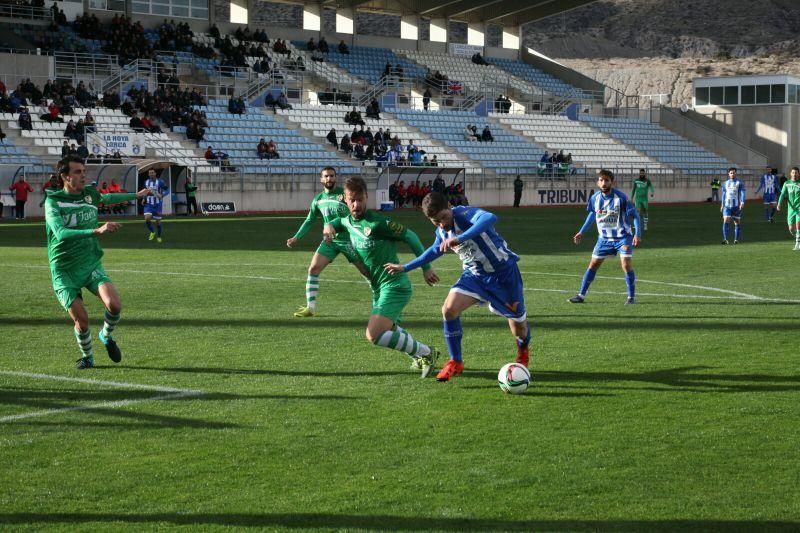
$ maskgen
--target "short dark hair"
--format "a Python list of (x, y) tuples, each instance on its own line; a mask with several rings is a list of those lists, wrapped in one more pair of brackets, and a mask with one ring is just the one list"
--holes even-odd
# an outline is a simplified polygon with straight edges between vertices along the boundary
[(449, 208), (449, 203), (446, 197), (442, 194), (438, 192), (430, 192), (423, 198), (421, 206), (422, 210), (426, 217), (430, 218), (445, 209)]
[(336, 176), (336, 170), (335, 168), (330, 166), (325, 166), (327, 167), (322, 168), (320, 172), (320, 176), (323, 172), (328, 171), (332, 171)]
[(344, 188), (347, 191), (358, 193), (362, 193), (366, 194), (367, 190), (367, 185), (363, 178), (356, 176), (351, 176), (345, 181)]
[(645, 172), (647, 171), (643, 168), (641, 168), (640, 167), (639, 172)]
[(612, 171), (605, 169), (601, 169), (598, 173), (598, 178), (602, 177), (606, 177), (612, 181), (614, 181), (614, 175)]
[(737, 170), (737, 168), (735, 167), (730, 167), (728, 170), (728, 172), (734, 171), (735, 173)]
[(798, 170), (796, 171), (800, 172), (800, 167), (799, 169), (796, 165), (795, 167), (793, 167), (789, 170)]
[(69, 175), (69, 163), (79, 163), (85, 165), (84, 159), (77, 155), (73, 154), (66, 156), (59, 161), (57, 165), (57, 174), (60, 178), (63, 175)]

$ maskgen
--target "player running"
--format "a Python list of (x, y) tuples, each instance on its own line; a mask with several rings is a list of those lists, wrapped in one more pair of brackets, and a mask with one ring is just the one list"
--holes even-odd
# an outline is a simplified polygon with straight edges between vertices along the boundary
[[(596, 222), (598, 237), (590, 262), (583, 278), (579, 293), (567, 301), (571, 303), (583, 303), (590, 284), (595, 279), (596, 273), (606, 258), (619, 254), (627, 288), (627, 305), (635, 303), (635, 275), (632, 265), (633, 247), (637, 247), (641, 242), (641, 230), (638, 212), (621, 191), (613, 188), (614, 175), (611, 171), (603, 169), (598, 172), (597, 186), (600, 190), (592, 195), (587, 206), (588, 215), (583, 225), (573, 238), (574, 244), (580, 244), (584, 235), (592, 223)], [(629, 218), (633, 218), (634, 232), (632, 232)]]
[(438, 381), (447, 381), (463, 372), (464, 366), (461, 347), (462, 331), (460, 316), (465, 310), (476, 304), (487, 302), (491, 311), (506, 318), (517, 345), (517, 362), (528, 367), (530, 334), (524, 300), (522, 279), (517, 264), (519, 257), (509, 249), (505, 241), (493, 227), (497, 220), (496, 215), (478, 208), (463, 206), (450, 208), (446, 196), (433, 191), (422, 200), (422, 211), (436, 228), (434, 242), (423, 254), (405, 265), (389, 262), (384, 268), (393, 275), (407, 272), (431, 262), (450, 250), (457, 253), (463, 264), (463, 271), (459, 279), (452, 287), (442, 307), (444, 335), (451, 358), (437, 375)]
[(57, 173), (62, 189), (48, 191), (45, 203), (46, 231), (48, 243), (48, 256), (52, 278), (53, 288), (59, 302), (74, 321), (74, 332), (82, 355), (75, 366), (79, 369), (94, 367), (91, 331), (88, 324), (88, 315), (82, 299), (81, 291), (84, 287), (99, 297), (105, 306), (104, 325), (99, 334), (99, 339), (105, 346), (111, 360), (117, 363), (122, 359), (122, 353), (111, 335), (120, 319), (121, 307), (120, 296), (104, 270), (101, 260), (103, 254), (97, 236), (116, 232), (122, 226), (118, 223), (108, 222), (98, 227), (98, 203), (109, 204), (141, 198), (152, 193), (148, 188), (137, 193), (99, 194), (93, 186), (86, 186), (85, 166), (82, 158), (70, 155), (58, 163)]
[[(402, 311), (411, 299), (412, 293), (411, 282), (406, 274), (392, 275), (384, 270), (385, 263), (399, 263), (396, 247), (397, 241), (404, 241), (418, 257), (424, 251), (424, 247), (414, 232), (367, 209), (367, 186), (361, 177), (351, 177), (344, 183), (345, 198), (349, 211), (349, 216), (332, 219), (325, 225), (323, 234), (326, 241), (332, 244), (339, 232), (347, 231), (355, 252), (369, 273), (368, 277), (372, 290), (372, 311), (367, 325), (366, 336), (374, 345), (404, 352), (412, 358), (412, 369), (421, 370), (421, 378), (427, 377), (434, 368), (437, 353), (434, 349), (414, 339), (411, 334), (399, 326)], [(424, 264), (423, 269), (425, 281), (431, 286), (440, 280), (433, 268)]]
[(784, 183), (781, 193), (776, 205), (776, 209), (780, 211), (784, 197), (787, 201), (787, 219), (789, 231), (795, 238), (795, 251), (800, 251), (800, 168), (792, 167), (789, 180)]
[[(319, 277), (321, 273), (341, 252), (365, 277), (369, 277), (368, 273), (356, 255), (346, 230), (342, 230), (330, 244), (323, 239), (315, 252), (309, 265), (306, 284), (306, 306), (300, 308), (294, 313), (294, 317), (312, 317), (315, 312), (319, 289)], [(332, 220), (349, 214), (347, 206), (344, 202), (344, 189), (336, 186), (336, 170), (332, 167), (324, 167), (320, 173), (320, 181), (323, 186), (324, 190), (315, 196), (311, 204), (307, 217), (294, 236), (286, 240), (287, 247), (292, 248), (296, 242), (306, 234), (318, 216), (322, 215), (324, 224), (328, 224)]]
[(648, 230), (648, 192), (651, 199), (654, 195), (654, 189), (652, 183), (646, 175), (645, 169), (640, 169), (638, 179), (634, 180), (631, 193), (636, 208), (643, 224), (643, 231)]
[(759, 185), (754, 194), (757, 194), (763, 190), (763, 199), (765, 220), (770, 223), (774, 223), (774, 215), (776, 211), (778, 192), (780, 188), (780, 183), (776, 175), (776, 169), (768, 167), (767, 172), (761, 177)]
[[(143, 200), (145, 222), (149, 233), (148, 240), (152, 241), (155, 237), (158, 243), (162, 243), (162, 220), (163, 198), (169, 189), (164, 181), (157, 176), (156, 170), (150, 169), (148, 172), (148, 177), (145, 182), (145, 187), (153, 192)], [(153, 227), (152, 220), (156, 220), (156, 228)]]
[(722, 188), (722, 194), (720, 210), (723, 216), (722, 230), (723, 238), (722, 245), (728, 245), (728, 224), (732, 219), (735, 227), (733, 244), (738, 244), (741, 236), (741, 214), (745, 204), (745, 185), (737, 177), (737, 171), (735, 167), (731, 167), (728, 171), (729, 179), (724, 182)]

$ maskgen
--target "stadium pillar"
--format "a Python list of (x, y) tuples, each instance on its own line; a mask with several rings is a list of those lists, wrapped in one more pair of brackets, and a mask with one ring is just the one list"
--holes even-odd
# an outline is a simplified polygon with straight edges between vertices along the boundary
[(478, 23), (470, 22), (468, 25), (467, 40), (467, 44), (472, 45), (484, 47), (485, 45), (485, 23)]
[(404, 15), (401, 19), (401, 38), (404, 39), (418, 40), (419, 36), (419, 19), (417, 15), (413, 14), (411, 15)]
[(430, 41), (435, 42), (442, 42), (446, 43), (448, 40), (448, 34), (447, 30), (448, 26), (448, 20), (445, 18), (436, 18), (430, 20)]
[(502, 30), (502, 47), (506, 49), (515, 49), (519, 51), (521, 42), (520, 43), (521, 27), (519, 26), (504, 26)]

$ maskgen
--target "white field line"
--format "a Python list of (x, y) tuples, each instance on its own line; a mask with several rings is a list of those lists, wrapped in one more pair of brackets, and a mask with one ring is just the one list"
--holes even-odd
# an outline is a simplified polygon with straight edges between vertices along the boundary
[[(646, 293), (637, 291), (637, 296), (649, 296), (673, 298), (743, 300), (784, 303), (791, 304), (800, 303), (799, 299), (790, 299), (768, 298), (714, 287), (648, 280), (637, 278), (636, 283), (647, 283), (686, 288), (691, 288), (727, 294), (726, 296), (687, 294), (659, 293)], [(235, 279), (305, 283), (305, 278), (292, 279), (287, 277), (227, 274), (210, 274), (190, 272), (172, 272), (158, 271), (160, 275), (187, 277)], [(534, 275), (582, 278), (582, 275), (532, 271), (520, 271), (524, 275)], [(152, 275), (153, 270), (124, 269), (107, 268), (106, 272), (113, 272)], [(324, 278), (325, 283), (366, 284), (366, 280), (347, 280)], [(46, 265), (22, 265), (0, 264), (0, 267), (15, 268), (23, 268), (50, 269)], [(576, 292), (572, 290), (525, 288), (525, 292), (561, 292), (565, 293)], [(260, 267), (281, 266), (300, 267), (296, 264), (282, 264), (265, 263), (249, 265)], [(608, 276), (596, 276), (596, 279), (602, 279), (624, 281), (624, 278)], [(595, 294), (624, 294), (623, 292), (591, 291)], [(461, 268), (438, 268), (439, 271), (461, 271)], [(247, 266), (244, 264), (220, 264), (220, 266)], [(136, 263), (140, 265), (161, 265), (157, 263)]]
[(147, 402), (170, 400), (203, 395), (204, 391), (183, 389), (124, 382), (107, 381), (45, 374), (10, 371), (0, 371), (0, 375), (6, 375), (34, 379), (62, 381), (96, 385), (133, 390), (144, 390), (156, 392), (167, 393), (147, 398), (126, 400), (109, 401), (55, 409), (50, 409), (0, 417), (0, 423), (45, 416), (61, 413), (78, 411), (102, 409), (114, 409)]

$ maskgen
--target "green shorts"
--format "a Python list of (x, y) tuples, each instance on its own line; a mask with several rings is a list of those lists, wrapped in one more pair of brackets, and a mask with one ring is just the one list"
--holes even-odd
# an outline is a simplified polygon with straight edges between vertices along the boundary
[(340, 253), (344, 254), (347, 259), (350, 263), (353, 263), (359, 261), (352, 245), (349, 241), (338, 241), (334, 240), (330, 244), (323, 240), (317, 248), (316, 253), (324, 256), (332, 262), (338, 255)]
[(53, 288), (59, 302), (64, 309), (68, 311), (71, 305), (77, 297), (81, 297), (81, 288), (87, 288), (92, 294), (97, 295), (99, 286), (104, 283), (108, 283), (112, 282), (111, 278), (107, 275), (101, 263), (99, 261), (92, 270), (87, 271), (83, 270), (79, 272), (51, 271), (52, 277)]
[(787, 212), (787, 222), (789, 226), (794, 226), (800, 222), (800, 211), (789, 209)]
[(376, 314), (390, 319), (396, 323), (400, 321), (403, 310), (410, 300), (412, 295), (412, 288), (408, 288), (392, 286), (388, 286), (373, 290), (373, 298), (371, 314)]
[(637, 210), (640, 209), (647, 210), (648, 208), (648, 200), (646, 199), (643, 200), (635, 199), (635, 206)]

